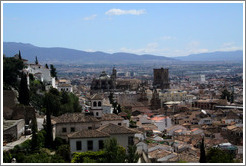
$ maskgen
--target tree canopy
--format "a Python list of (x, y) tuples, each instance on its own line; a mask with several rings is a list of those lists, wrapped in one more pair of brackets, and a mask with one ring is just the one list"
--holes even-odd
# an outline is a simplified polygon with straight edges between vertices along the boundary
[(17, 88), (18, 83), (17, 82), (18, 75), (19, 77), (21, 73), (20, 71), (23, 69), (24, 66), (22, 61), (13, 57), (3, 57), (3, 78), (4, 88), (8, 88), (10, 86)]

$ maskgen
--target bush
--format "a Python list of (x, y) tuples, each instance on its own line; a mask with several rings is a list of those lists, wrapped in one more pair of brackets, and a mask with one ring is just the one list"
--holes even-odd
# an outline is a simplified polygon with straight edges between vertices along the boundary
[(72, 157), (72, 161), (70, 162), (74, 163), (78, 163), (93, 162), (91, 161), (96, 162), (102, 162), (104, 157), (105, 157), (105, 152), (103, 151), (99, 151), (95, 152), (91, 151), (86, 151), (88, 152), (77, 152), (73, 153)]
[(8, 151), (4, 151), (3, 154), (3, 162), (6, 163), (10, 163), (12, 158), (12, 156), (10, 152)]
[(56, 154), (61, 156), (64, 160), (70, 162), (70, 146), (68, 145), (61, 145), (60, 147), (59, 145), (57, 152), (56, 150)]

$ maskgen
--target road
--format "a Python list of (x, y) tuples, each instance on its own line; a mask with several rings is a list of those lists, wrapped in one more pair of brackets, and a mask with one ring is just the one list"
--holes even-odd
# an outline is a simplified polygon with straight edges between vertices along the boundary
[[(28, 135), (26, 136), (21, 136), (20, 139), (16, 140), (17, 141), (11, 142), (9, 143), (4, 146), (3, 145), (3, 150), (9, 150), (14, 148), (14, 146), (18, 145), (29, 139), (31, 139), (32, 135)], [(38, 130), (39, 132), (42, 128), (43, 130), (43, 120), (45, 119), (41, 118), (37, 118), (37, 124)]]
[(3, 150), (9, 150), (14, 148), (14, 146), (18, 145), (29, 139), (31, 139), (32, 135), (28, 135), (25, 137), (26, 136), (21, 136), (20, 139), (16, 140), (17, 141), (11, 142), (9, 143), (4, 146), (3, 145)]

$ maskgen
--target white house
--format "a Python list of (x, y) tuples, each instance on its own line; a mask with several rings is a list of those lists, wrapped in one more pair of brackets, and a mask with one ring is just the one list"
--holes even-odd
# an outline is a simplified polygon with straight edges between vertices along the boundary
[(166, 130), (167, 134), (169, 135), (173, 135), (177, 134), (182, 135), (187, 133), (188, 132), (186, 128), (180, 125), (176, 125), (171, 127), (167, 129)]
[(73, 88), (72, 85), (68, 84), (59, 84), (57, 88), (59, 92), (60, 91), (61, 93), (61, 91), (72, 92), (73, 92)]
[(154, 124), (155, 125), (157, 126), (159, 131), (164, 131), (166, 129), (171, 127), (172, 125), (171, 120), (172, 119), (166, 116), (156, 116), (152, 118), (151, 119)]
[(73, 133), (68, 135), (71, 153), (78, 152), (93, 151), (97, 151), (103, 148), (103, 141), (108, 138), (116, 138), (118, 144), (122, 146), (123, 146), (126, 150), (129, 145), (133, 145), (135, 143), (133, 142), (134, 134), (138, 132), (137, 131), (121, 126), (113, 124), (109, 123), (111, 124), (108, 124), (104, 125), (97, 129), (89, 131), (90, 130), (84, 130)]
[(27, 64), (27, 69), (26, 67), (27, 72), (34, 75), (34, 77), (42, 82), (47, 83), (45, 84), (49, 84), (52, 85), (55, 89), (55, 78), (51, 77), (50, 71), (51, 70), (39, 64)]
[(86, 115), (82, 113), (67, 113), (60, 116), (56, 117), (52, 119), (53, 129), (53, 137), (55, 140), (55, 137), (60, 137), (64, 139), (67, 139), (67, 135), (71, 133), (87, 129), (95, 129), (99, 128), (101, 124), (99, 120), (93, 116)]
[(103, 149), (104, 141), (106, 139), (110, 137), (110, 135), (106, 133), (102, 132), (98, 130), (83, 130), (81, 131), (69, 134), (68, 136), (70, 148), (71, 154), (75, 152), (79, 152), (94, 151), (98, 151)]

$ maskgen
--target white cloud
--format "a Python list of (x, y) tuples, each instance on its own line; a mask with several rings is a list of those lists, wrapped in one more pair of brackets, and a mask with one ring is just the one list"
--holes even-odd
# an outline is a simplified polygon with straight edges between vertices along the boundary
[(86, 21), (95, 19), (97, 15), (96, 14), (86, 17), (84, 17), (83, 20), (87, 20)]
[(176, 39), (176, 37), (168, 36), (164, 36), (160, 38), (162, 39), (160, 40), (172, 40)]
[(231, 51), (242, 50), (243, 49), (242, 45), (240, 48), (240, 46), (236, 46), (234, 42), (226, 42), (228, 43), (223, 43), (219, 49), (215, 51)]
[(138, 15), (145, 14), (146, 12), (144, 9), (138, 10), (133, 9), (131, 10), (114, 9), (111, 9), (106, 12), (104, 13), (107, 15)]

